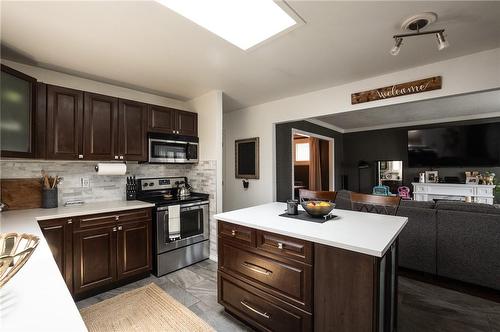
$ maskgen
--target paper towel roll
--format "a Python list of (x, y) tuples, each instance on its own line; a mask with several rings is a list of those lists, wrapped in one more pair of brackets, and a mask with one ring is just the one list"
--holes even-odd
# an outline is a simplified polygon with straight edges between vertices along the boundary
[(124, 175), (126, 172), (126, 164), (122, 163), (98, 163), (95, 167), (96, 172), (100, 175)]

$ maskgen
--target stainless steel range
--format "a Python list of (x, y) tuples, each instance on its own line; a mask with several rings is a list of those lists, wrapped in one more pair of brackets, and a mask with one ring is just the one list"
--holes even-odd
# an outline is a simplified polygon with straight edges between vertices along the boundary
[(192, 193), (188, 196), (179, 197), (180, 188), (184, 188), (188, 182), (186, 177), (163, 177), (161, 178), (145, 178), (137, 180), (137, 199), (155, 204), (153, 235), (154, 242), (153, 253), (153, 273), (157, 276), (163, 275), (208, 258), (209, 254), (209, 194)]

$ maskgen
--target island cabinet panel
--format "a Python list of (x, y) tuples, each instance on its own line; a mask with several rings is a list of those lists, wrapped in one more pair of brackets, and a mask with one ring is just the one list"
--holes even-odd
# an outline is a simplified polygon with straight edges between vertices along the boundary
[(260, 331), (355, 331), (390, 332), (396, 330), (397, 294), (396, 275), (397, 239), (382, 258), (269, 232), (218, 220), (218, 301), (230, 312)]
[(312, 243), (304, 240), (288, 237), (277, 234), (261, 231), (257, 231), (257, 244), (258, 248), (268, 252), (283, 256), (284, 257), (312, 264), (313, 252), (313, 247)]
[(147, 161), (148, 156), (147, 139), (147, 104), (141, 103), (134, 101), (119, 99), (118, 116), (118, 153), (121, 159), (132, 161)]
[(61, 219), (56, 219), (39, 221), (39, 225), (52, 253), (62, 275), (70, 292), (73, 292), (73, 266), (72, 262), (73, 258), (72, 253), (72, 232), (73, 218), (63, 218)]
[(118, 159), (116, 136), (117, 138), (117, 121), (118, 99), (113, 97), (85, 92), (84, 97), (84, 120), (83, 127), (84, 155), (85, 159), (96, 160), (109, 160)]
[(242, 278), (249, 284), (260, 288), (279, 298), (307, 311), (311, 310), (312, 289), (311, 278), (312, 280), (311, 266), (303, 264), (288, 259), (282, 260), (274, 259), (241, 249), (225, 241), (221, 241), (220, 249), (219, 262), (220, 270), (238, 277)]
[(57, 159), (61, 160), (72, 159), (78, 159), (81, 154), (82, 146), (83, 98), (83, 92), (58, 86), (47, 85), (47, 121), (46, 125), (47, 131), (47, 159)]
[(219, 222), (218, 226), (219, 232), (219, 236), (225, 239), (233, 242), (250, 246), (255, 247), (256, 243), (256, 231), (250, 228), (238, 225), (224, 222)]
[(226, 309), (257, 329), (263, 331), (285, 331), (289, 332), (312, 331), (312, 323), (311, 314), (298, 309), (290, 305), (271, 296), (265, 292), (249, 285), (236, 278), (230, 276), (223, 272), (219, 272), (218, 283), (218, 300)]

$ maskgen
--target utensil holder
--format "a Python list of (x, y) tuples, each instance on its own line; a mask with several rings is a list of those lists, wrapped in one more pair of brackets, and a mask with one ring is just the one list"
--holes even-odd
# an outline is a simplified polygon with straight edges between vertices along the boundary
[(45, 208), (54, 208), (58, 207), (58, 188), (52, 188), (48, 189), (43, 189), (42, 192), (42, 207)]

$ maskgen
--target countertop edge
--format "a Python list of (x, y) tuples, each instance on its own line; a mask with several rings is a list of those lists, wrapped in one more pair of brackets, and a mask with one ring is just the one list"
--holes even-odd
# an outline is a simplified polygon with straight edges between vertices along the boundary
[(391, 245), (397, 238), (408, 221), (408, 217), (401, 217), (406, 220), (399, 230), (391, 239), (391, 240), (382, 251), (372, 250), (360, 247), (348, 245), (332, 241), (327, 241), (323, 239), (320, 239), (301, 234), (299, 234), (280, 229), (275, 229), (270, 227), (266, 227), (249, 223), (243, 221), (231, 219), (218, 214), (214, 216), (214, 219), (227, 222), (236, 224), (256, 229), (270, 232), (291, 237), (298, 238), (312, 242), (330, 246), (372, 256), (378, 257), (379, 258), (383, 257)]

